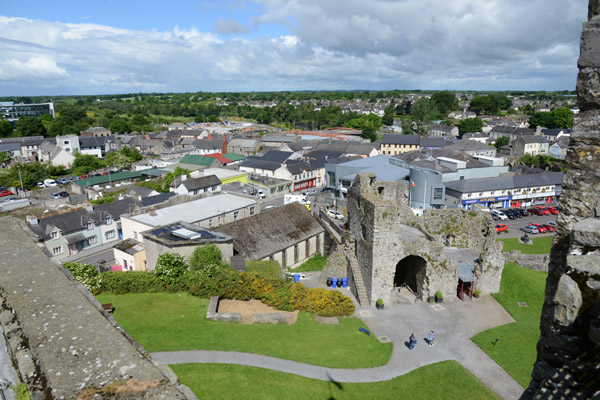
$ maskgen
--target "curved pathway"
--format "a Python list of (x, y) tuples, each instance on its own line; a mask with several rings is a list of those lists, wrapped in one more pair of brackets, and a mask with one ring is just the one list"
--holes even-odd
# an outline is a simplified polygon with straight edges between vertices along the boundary
[[(357, 313), (373, 333), (382, 341), (387, 340), (394, 342), (394, 348), (390, 359), (386, 365), (380, 367), (357, 369), (346, 369), (328, 368), (256, 354), (218, 351), (184, 351), (152, 353), (153, 360), (167, 364), (192, 363), (208, 363), (237, 364), (258, 367), (290, 373), (310, 378), (340, 382), (374, 382), (388, 380), (405, 374), (419, 367), (446, 360), (456, 360), (472, 373), (500, 397), (504, 399), (518, 399), (525, 390), (497, 364), (469, 339), (478, 332), (514, 321), (506, 311), (490, 296), (484, 296), (472, 302), (455, 301), (442, 304), (442, 309), (425, 303), (419, 303), (408, 305), (395, 305), (380, 311), (369, 307), (358, 308)], [(417, 337), (418, 343), (413, 351), (408, 350), (405, 343), (413, 331)], [(425, 338), (432, 328), (436, 335), (435, 346), (431, 347), (426, 344)]]

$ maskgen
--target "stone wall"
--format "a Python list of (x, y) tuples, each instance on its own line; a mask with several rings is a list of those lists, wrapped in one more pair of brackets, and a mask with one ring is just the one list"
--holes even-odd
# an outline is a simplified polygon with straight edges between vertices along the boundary
[(548, 266), (550, 259), (550, 254), (524, 254), (517, 250), (512, 250), (512, 251), (504, 253), (505, 258), (505, 262), (513, 262), (522, 267), (530, 269), (537, 271), (548, 271)]
[(589, 0), (589, 21), (583, 24), (583, 31), (581, 40), (577, 89), (580, 111), (578, 122), (574, 127), (566, 158), (568, 171), (565, 175), (559, 207), (556, 236), (551, 251), (549, 269), (540, 329), (541, 335), (537, 346), (538, 356), (532, 375), (532, 380), (523, 398), (528, 399), (566, 398), (571, 399), (587, 399), (600, 397), (600, 204), (598, 195), (600, 186), (600, 0)]
[(127, 398), (162, 399), (177, 399), (194, 398), (193, 394), (178, 385), (173, 375), (168, 376), (150, 359), (148, 354), (123, 331), (84, 287), (77, 284), (51, 262), (22, 229), (20, 222), (11, 218), (0, 218), (0, 318), (9, 353), (22, 381), (26, 384), (34, 400), (43, 399), (76, 398), (86, 389), (100, 392), (108, 386), (123, 386), (133, 380), (140, 382), (139, 387), (147, 384), (147, 389), (134, 393), (129, 393)]

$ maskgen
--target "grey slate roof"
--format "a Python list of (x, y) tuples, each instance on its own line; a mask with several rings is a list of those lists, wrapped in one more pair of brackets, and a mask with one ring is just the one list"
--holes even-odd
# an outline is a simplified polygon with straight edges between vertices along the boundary
[(274, 171), (281, 168), (282, 164), (278, 162), (266, 161), (259, 158), (253, 158), (249, 157), (240, 163), (241, 166), (266, 170)]
[(149, 196), (153, 190), (153, 189), (145, 187), (135, 185), (131, 185), (124, 193), (127, 197), (132, 195), (136, 196), (145, 197)]
[(302, 204), (296, 202), (262, 212), (256, 215), (219, 227), (218, 231), (234, 236), (233, 244), (234, 250), (249, 260), (256, 260), (264, 258), (310, 238), (325, 230)]
[(439, 148), (451, 145), (455, 142), (446, 139), (442, 137), (429, 136), (421, 139), (421, 147), (430, 148)]
[(456, 151), (477, 151), (482, 150), (484, 151), (495, 150), (495, 148), (486, 144), (481, 143), (477, 141), (471, 140), (461, 140), (444, 148), (445, 150)]
[(305, 154), (305, 158), (317, 159), (324, 158), (322, 159), (335, 158), (342, 156), (345, 153), (342, 151), (326, 150), (316, 149), (318, 150), (313, 150)]
[(143, 207), (147, 207), (165, 202), (172, 197), (176, 196), (178, 194), (175, 192), (168, 192), (164, 193), (161, 193), (157, 195), (154, 196), (144, 197), (141, 199), (141, 206)]
[(467, 154), (460, 151), (454, 151), (446, 147), (438, 149), (431, 149), (426, 152), (417, 150), (394, 155), (393, 157), (410, 163), (420, 160), (428, 159), (430, 155), (435, 158), (442, 157), (450, 158), (467, 162), (466, 167), (470, 168), (487, 167), (488, 165)]
[(220, 185), (222, 183), (219, 178), (215, 175), (207, 175), (209, 176), (198, 177), (200, 178), (187, 179), (181, 183), (189, 190), (194, 190), (204, 188), (208, 188), (208, 187)]
[(224, 140), (222, 139), (209, 140), (207, 139), (197, 139), (193, 141), (193, 146), (198, 149), (213, 150), (220, 150), (222, 149), (224, 144)]
[(420, 137), (416, 135), (394, 134), (384, 134), (382, 140), (382, 145), (389, 144), (413, 145), (419, 146), (421, 142)]
[(266, 152), (262, 158), (265, 161), (270, 161), (275, 162), (282, 163), (289, 159), (294, 153), (292, 152), (281, 151), (275, 150), (271, 150), (267, 152)]
[(105, 146), (105, 145), (107, 141), (107, 137), (103, 136), (104, 137), (79, 137), (80, 148), (81, 147), (98, 147)]
[(312, 171), (313, 169), (310, 165), (304, 162), (301, 162), (295, 161), (293, 162), (287, 162), (286, 165), (288, 171), (294, 175), (298, 175), (304, 172), (305, 171)]

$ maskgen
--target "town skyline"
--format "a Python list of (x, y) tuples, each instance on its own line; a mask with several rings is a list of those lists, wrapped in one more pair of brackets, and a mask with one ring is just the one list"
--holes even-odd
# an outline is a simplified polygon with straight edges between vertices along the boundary
[(177, 1), (166, 6), (157, 2), (105, 2), (96, 5), (67, 1), (58, 4), (13, 2), (6, 4), (0, 15), (0, 93), (4, 96), (47, 96), (166, 92), (224, 92), (342, 90), (452, 90), (457, 91), (574, 90), (577, 75), (576, 60), (579, 54), (579, 37), (587, 9), (585, 1), (491, 1), (484, 4), (456, 1), (451, 4), (436, 0), (424, 4), (418, 1), (364, 1), (334, 2), (262, 0), (224, 2)]

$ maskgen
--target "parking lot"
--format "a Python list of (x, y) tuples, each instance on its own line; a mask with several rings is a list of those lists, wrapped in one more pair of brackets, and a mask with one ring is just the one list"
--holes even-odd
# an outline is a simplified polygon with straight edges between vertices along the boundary
[[(497, 238), (517, 238), (523, 236), (524, 232), (520, 230), (520, 228), (527, 225), (531, 222), (543, 224), (547, 224), (550, 222), (556, 222), (557, 216), (552, 214), (539, 216), (530, 213), (528, 216), (515, 219), (514, 220), (494, 221), (497, 224), (501, 223), (508, 225), (508, 232), (504, 232), (497, 234)], [(548, 233), (533, 234), (528, 235), (533, 238), (543, 236), (553, 236), (555, 232), (550, 232)]]

